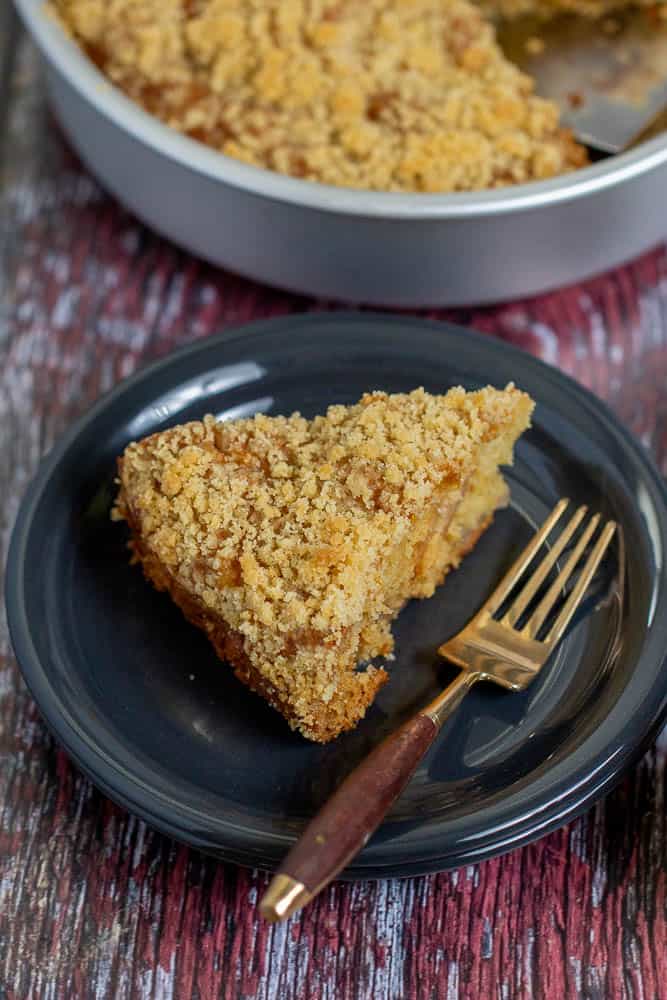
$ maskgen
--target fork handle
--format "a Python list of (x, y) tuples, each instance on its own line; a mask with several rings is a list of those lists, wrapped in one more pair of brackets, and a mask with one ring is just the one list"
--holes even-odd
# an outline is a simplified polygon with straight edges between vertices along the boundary
[(344, 780), (333, 795), (309, 823), (273, 878), (260, 904), (260, 911), (264, 917), (272, 921), (282, 920), (306, 904), (334, 878), (360, 850), (379, 825), (393, 803), (402, 792), (445, 720), (458, 705), (472, 682), (470, 676), (462, 671), (431, 704), (415, 715), (381, 742)]

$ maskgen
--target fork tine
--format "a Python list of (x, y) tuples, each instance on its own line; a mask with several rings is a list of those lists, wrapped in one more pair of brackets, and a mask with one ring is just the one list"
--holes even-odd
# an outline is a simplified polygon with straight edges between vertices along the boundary
[(561, 499), (555, 506), (546, 520), (507, 572), (496, 588), (480, 610), (493, 616), (506, 599), (533, 559), (553, 527), (559, 519), (570, 502), (566, 499)]
[(583, 532), (573, 551), (556, 579), (522, 630), (522, 634), (535, 638), (539, 630), (558, 599), (565, 585), (578, 564), (599, 522), (600, 517), (597, 513), (590, 521)]
[(578, 508), (565, 527), (549, 552), (532, 574), (517, 596), (504, 618), (502, 622), (514, 627), (553, 567), (564, 548), (571, 538), (587, 512), (588, 508), (584, 505)]
[(562, 636), (586, 591), (612, 539), (617, 527), (616, 522), (611, 521), (607, 523), (600, 536), (583, 569), (577, 582), (549, 633), (545, 641), (551, 648), (559, 641)]

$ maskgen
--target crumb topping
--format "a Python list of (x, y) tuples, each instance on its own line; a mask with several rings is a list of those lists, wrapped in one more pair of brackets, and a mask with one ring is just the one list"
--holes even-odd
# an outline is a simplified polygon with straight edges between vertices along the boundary
[(258, 416), (229, 423), (216, 423), (212, 417), (175, 428), (127, 448), (123, 461), (124, 476), (132, 476), (132, 503), (139, 515), (144, 538), (166, 566), (189, 583), (208, 608), (227, 617), (236, 609), (244, 632), (254, 620), (284, 632), (310, 627), (322, 632), (343, 628), (358, 617), (364, 600), (366, 568), (409, 527), (444, 477), (454, 491), (465, 479), (480, 443), (492, 436), (513, 411), (515, 389), (503, 394), (490, 389), (474, 395), (457, 388), (448, 393), (445, 403), (419, 389), (406, 396), (369, 393), (355, 407), (331, 406), (325, 416), (309, 421), (297, 414), (287, 417)]
[[(435, 192), (490, 188), (552, 176), (586, 163), (586, 153), (560, 125), (557, 106), (534, 95), (532, 80), (503, 57), (492, 27), (480, 10), (465, 0), (179, 0), (51, 0), (62, 21), (107, 76), (127, 94), (172, 127), (242, 161), (308, 180), (362, 189)], [(497, 0), (509, 4), (523, 0)]]

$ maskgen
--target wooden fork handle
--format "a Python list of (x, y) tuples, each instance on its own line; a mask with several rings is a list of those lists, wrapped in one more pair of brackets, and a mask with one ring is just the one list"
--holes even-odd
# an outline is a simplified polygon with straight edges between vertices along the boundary
[(458, 706), (476, 676), (463, 670), (431, 703), (386, 738), (355, 768), (311, 821), (278, 870), (260, 903), (260, 913), (271, 922), (283, 920), (307, 903), (339, 873), (360, 850), (379, 825), (393, 803), (401, 793), (444, 722)]
[[(260, 912), (271, 921), (283, 919), (306, 903), (338, 874), (361, 849), (382, 820), (392, 804), (401, 793), (418, 764), (432, 743), (438, 730), (434, 722), (427, 716), (421, 713), (414, 716), (379, 744), (345, 780), (308, 825), (285, 859), (260, 905)], [(292, 897), (283, 913), (278, 901), (291, 892)]]

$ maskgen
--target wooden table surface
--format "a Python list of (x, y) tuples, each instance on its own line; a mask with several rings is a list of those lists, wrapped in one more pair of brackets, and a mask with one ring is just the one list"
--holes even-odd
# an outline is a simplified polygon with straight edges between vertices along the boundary
[[(286, 926), (271, 928), (258, 920), (257, 900), (266, 876), (217, 863), (160, 836), (95, 791), (54, 744), (19, 676), (2, 618), (0, 635), (0, 1000), (84, 1000), (90, 998), (349, 1000), (360, 998), (591, 998), (611, 1000), (667, 998), (667, 928), (664, 736), (615, 792), (584, 817), (532, 846), (457, 872), (408, 880), (336, 885)], [(32, 48), (7, 32), (6, 14), (0, 8), (0, 47), (9, 57), (0, 76), (8, 88), (0, 103), (0, 542), (3, 555), (21, 495), (41, 456), (70, 422), (119, 379), (180, 344), (254, 317), (329, 307), (225, 274), (186, 255), (146, 230), (101, 191), (64, 145), (48, 116)], [(667, 253), (663, 247), (606, 276), (549, 295), (500, 307), (438, 313), (512, 342), (569, 372), (607, 399), (667, 471)]]

